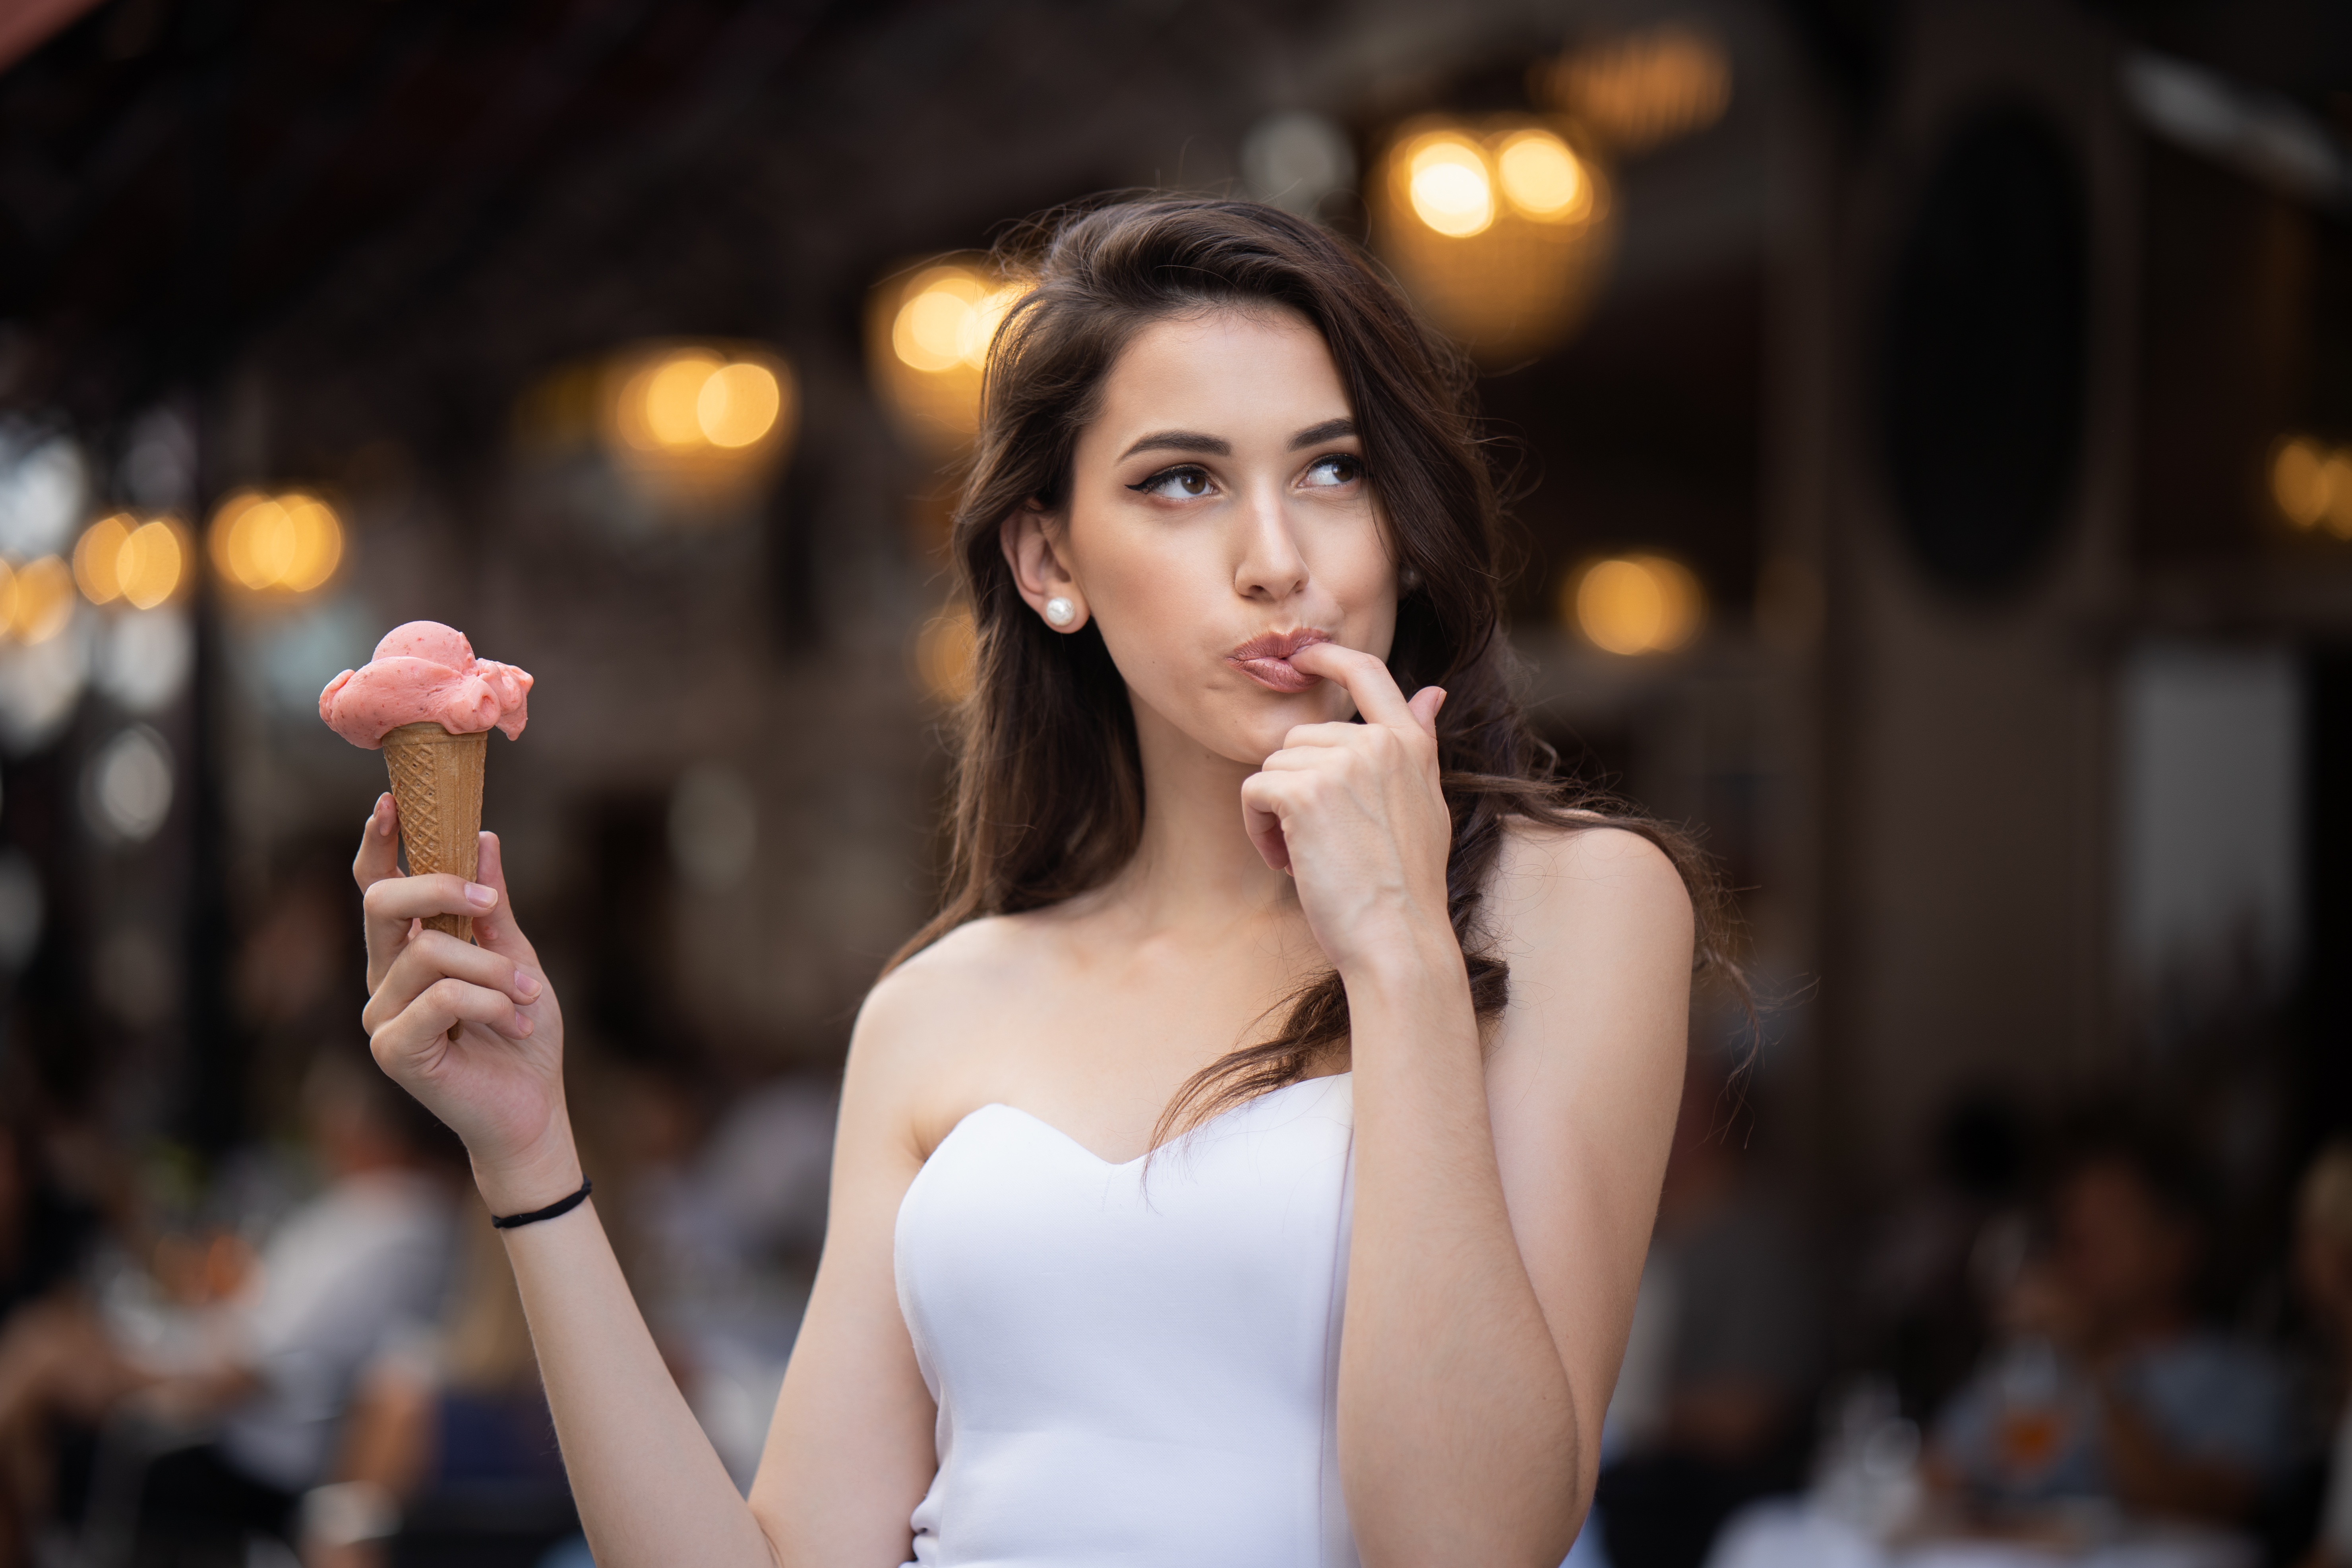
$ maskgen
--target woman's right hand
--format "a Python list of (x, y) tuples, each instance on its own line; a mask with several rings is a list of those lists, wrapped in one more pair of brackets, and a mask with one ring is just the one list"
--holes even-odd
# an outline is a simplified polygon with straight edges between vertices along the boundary
[[(397, 809), (389, 793), (381, 795), (363, 830), (352, 873), (363, 894), (369, 1001), (362, 1016), (377, 1064), (458, 1135), (468, 1150), (483, 1195), (494, 1214), (527, 1213), (570, 1194), (582, 1182), (563, 1096), (561, 1009), (532, 948), (513, 919), (496, 835), (481, 833), (477, 883), (448, 874), (404, 877), (397, 868)], [(436, 914), (471, 915), (475, 943), (423, 927), (421, 919)]]

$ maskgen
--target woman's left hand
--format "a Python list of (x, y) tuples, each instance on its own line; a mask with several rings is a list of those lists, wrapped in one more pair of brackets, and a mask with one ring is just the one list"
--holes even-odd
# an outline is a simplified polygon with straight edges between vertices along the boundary
[(1249, 835), (1270, 866), (1292, 872), (1311, 929), (1328, 957), (1343, 974), (1421, 936), (1443, 931), (1453, 940), (1446, 907), (1446, 868), (1453, 828), (1441, 785), (1434, 725), (1445, 692), (1425, 687), (1408, 702), (1381, 658), (1328, 642), (1303, 648), (1288, 660), (1295, 668), (1339, 684), (1349, 691), (1364, 721), (1297, 725), (1243, 787), (1242, 799)]

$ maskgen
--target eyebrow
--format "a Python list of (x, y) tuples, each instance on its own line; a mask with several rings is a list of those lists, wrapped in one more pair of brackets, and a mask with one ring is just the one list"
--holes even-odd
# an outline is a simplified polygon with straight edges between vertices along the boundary
[(1300, 430), (1290, 441), (1290, 449), (1294, 451), (1358, 434), (1353, 419), (1342, 416)]
[(1177, 430), (1169, 430), (1153, 433), (1141, 437), (1122, 454), (1121, 459), (1150, 450), (1171, 450), (1223, 456), (1232, 455), (1231, 444), (1223, 438), (1200, 433)]
[[(1139, 439), (1121, 455), (1120, 461), (1144, 451), (1170, 450), (1230, 457), (1232, 445), (1222, 437), (1190, 431), (1169, 430), (1152, 433)], [(1294, 451), (1358, 434), (1353, 418), (1341, 416), (1300, 430), (1291, 439), (1288, 448)]]

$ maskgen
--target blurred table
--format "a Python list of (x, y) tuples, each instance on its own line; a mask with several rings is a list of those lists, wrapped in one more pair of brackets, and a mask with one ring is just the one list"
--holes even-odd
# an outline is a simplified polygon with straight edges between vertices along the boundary
[(2078, 1547), (1987, 1538), (1910, 1540), (1887, 1545), (1810, 1500), (1777, 1500), (1749, 1507), (1727, 1522), (1708, 1559), (1707, 1568), (2257, 1568), (2261, 1555), (2256, 1542), (2242, 1535), (2180, 1524), (2136, 1521), (2115, 1524)]

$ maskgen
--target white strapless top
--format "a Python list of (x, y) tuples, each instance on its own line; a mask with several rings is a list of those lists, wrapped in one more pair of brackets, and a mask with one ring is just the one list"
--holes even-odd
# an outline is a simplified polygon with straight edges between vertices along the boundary
[(1334, 1407), (1349, 1238), (1351, 1080), (1346, 1074), (1294, 1083), (1232, 1110), (1150, 1159), (1111, 1165), (1036, 1117), (996, 1103), (957, 1123), (916, 1176), (896, 1217), (897, 1291), (925, 1381), (937, 1402), (938, 1476), (912, 1516), (916, 1563), (927, 1568), (1354, 1568), (1356, 1560), (1338, 1481)]

